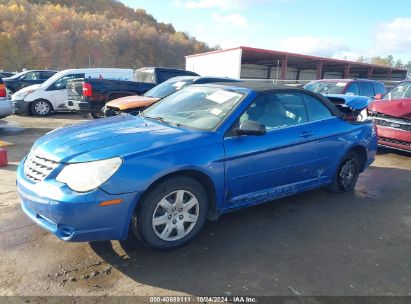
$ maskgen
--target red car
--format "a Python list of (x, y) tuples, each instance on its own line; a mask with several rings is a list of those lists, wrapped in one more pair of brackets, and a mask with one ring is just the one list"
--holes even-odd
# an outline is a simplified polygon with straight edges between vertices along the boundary
[(401, 82), (384, 95), (377, 95), (374, 102), (370, 104), (368, 112), (370, 118), (374, 119), (377, 129), (378, 139), (379, 145), (406, 151), (411, 152), (411, 80)]

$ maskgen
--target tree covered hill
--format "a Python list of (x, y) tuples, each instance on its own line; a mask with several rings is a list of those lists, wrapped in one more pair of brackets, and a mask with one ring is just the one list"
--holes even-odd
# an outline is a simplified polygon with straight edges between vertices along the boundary
[(90, 62), (92, 67), (125, 67), (138, 68), (144, 66), (153, 66), (184, 67), (184, 56), (190, 54), (212, 50), (204, 43), (199, 41), (185, 33), (176, 31), (172, 25), (157, 22), (155, 18), (141, 9), (134, 10), (117, 1), (111, 0), (0, 0), (0, 69), (7, 70), (35, 69), (39, 68), (60, 69), (82, 67), (88, 67)]

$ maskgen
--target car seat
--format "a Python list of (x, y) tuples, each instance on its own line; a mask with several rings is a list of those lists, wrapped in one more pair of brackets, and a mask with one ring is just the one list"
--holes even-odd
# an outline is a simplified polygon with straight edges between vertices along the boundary
[(276, 98), (272, 98), (268, 99), (263, 113), (259, 118), (258, 121), (266, 126), (267, 129), (270, 129), (287, 125), (292, 123), (292, 119), (287, 117), (287, 113), (285, 108), (283, 104)]

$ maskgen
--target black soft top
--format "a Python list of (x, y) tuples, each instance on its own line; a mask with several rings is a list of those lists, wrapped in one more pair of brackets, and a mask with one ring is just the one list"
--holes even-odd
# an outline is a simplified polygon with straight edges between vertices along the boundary
[(323, 105), (327, 107), (333, 115), (338, 117), (342, 117), (345, 115), (328, 99), (320, 94), (309, 91), (302, 88), (297, 88), (279, 84), (274, 84), (255, 81), (243, 81), (239, 82), (225, 82), (213, 83), (213, 85), (217, 85), (233, 87), (244, 88), (252, 90), (262, 95), (264, 95), (268, 93), (272, 93), (289, 92), (301, 93), (312, 96), (321, 101)]

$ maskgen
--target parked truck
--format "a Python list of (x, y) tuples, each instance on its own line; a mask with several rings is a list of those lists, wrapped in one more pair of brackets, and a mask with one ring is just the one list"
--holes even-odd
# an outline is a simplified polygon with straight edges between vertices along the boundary
[(133, 95), (142, 95), (155, 86), (171, 78), (178, 76), (199, 76), (195, 72), (177, 69), (153, 67), (137, 69), (134, 76), (134, 81), (116, 81), (100, 79), (74, 79), (68, 82), (67, 89), (68, 99), (67, 108), (73, 111), (87, 113), (93, 118), (97, 118), (103, 115), (102, 110), (106, 103), (117, 98)]

